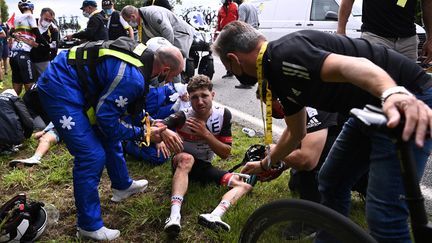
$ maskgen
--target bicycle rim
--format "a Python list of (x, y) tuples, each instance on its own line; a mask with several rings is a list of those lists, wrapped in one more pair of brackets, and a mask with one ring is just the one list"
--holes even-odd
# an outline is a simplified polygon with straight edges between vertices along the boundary
[(239, 241), (240, 243), (261, 242), (314, 242), (317, 232), (333, 238), (332, 243), (336, 238), (339, 242), (356, 243), (362, 243), (377, 242), (360, 227), (344, 216), (331, 209), (319, 204), (313, 202), (297, 199), (286, 199), (272, 202), (265, 205), (256, 210), (249, 218), (242, 230)]

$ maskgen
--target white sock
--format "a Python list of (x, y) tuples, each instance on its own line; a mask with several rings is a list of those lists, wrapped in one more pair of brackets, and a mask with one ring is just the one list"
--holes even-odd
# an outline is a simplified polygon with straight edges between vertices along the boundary
[(41, 155), (37, 153), (36, 153), (29, 159), (34, 159), (38, 161), (40, 161), (40, 160), (42, 156), (43, 155)]
[(217, 207), (213, 210), (211, 214), (221, 217), (223, 216), (223, 215), (227, 210), (230, 206), (232, 204), (228, 201), (224, 200), (222, 200)]
[(181, 207), (183, 199), (183, 197), (181, 196), (172, 196), (171, 199), (171, 209), (170, 218), (179, 217), (181, 217), (180, 210), (181, 212)]

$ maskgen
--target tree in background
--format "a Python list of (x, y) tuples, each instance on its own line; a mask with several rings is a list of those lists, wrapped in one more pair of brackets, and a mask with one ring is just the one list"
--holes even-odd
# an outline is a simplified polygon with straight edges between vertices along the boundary
[(5, 0), (0, 0), (0, 7), (1, 21), (3, 22), (7, 22), (8, 18), (9, 20), (8, 8), (7, 3), (6, 5)]

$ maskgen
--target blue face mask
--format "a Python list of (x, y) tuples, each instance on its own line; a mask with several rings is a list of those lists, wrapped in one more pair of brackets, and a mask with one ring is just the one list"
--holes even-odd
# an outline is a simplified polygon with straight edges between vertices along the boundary
[(111, 16), (113, 12), (113, 9), (106, 9), (102, 10), (104, 11), (106, 15)]

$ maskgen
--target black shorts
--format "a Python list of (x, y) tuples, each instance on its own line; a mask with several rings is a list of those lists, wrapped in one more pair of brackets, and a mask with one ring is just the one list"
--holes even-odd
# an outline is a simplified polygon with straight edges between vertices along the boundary
[(221, 180), (224, 175), (228, 173), (227, 171), (221, 170), (215, 167), (210, 163), (205, 161), (194, 158), (195, 161), (193, 166), (188, 176), (190, 180), (199, 182), (203, 184), (205, 184), (216, 183), (217, 185), (221, 185)]
[(10, 63), (12, 74), (12, 82), (18, 84), (25, 84), (34, 83), (35, 81), (35, 73), (34, 68), (30, 59), (30, 54), (29, 52), (21, 51), (11, 51)]
[(8, 58), (10, 53), (8, 44), (6, 40), (3, 40), (3, 44), (2, 42), (3, 48), (1, 54), (2, 59), (4, 59)]

